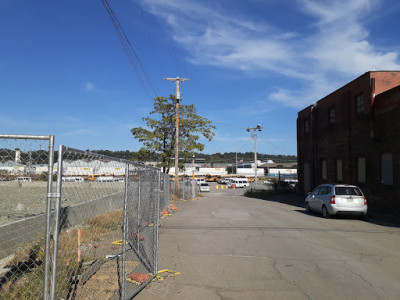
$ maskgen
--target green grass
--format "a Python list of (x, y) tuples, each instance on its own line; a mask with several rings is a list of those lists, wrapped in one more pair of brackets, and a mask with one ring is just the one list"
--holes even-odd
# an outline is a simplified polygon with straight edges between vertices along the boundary
[[(13, 259), (7, 264), (15, 270), (7, 276), (9, 278), (0, 278), (0, 299), (39, 299), (43, 298), (44, 271), (44, 250), (45, 246), (43, 240), (38, 240), (33, 242), (21, 244), (16, 250)], [(77, 242), (77, 227), (70, 229), (65, 229), (60, 232), (58, 247), (58, 263), (56, 283), (57, 295), (67, 295), (75, 275), (81, 268), (76, 260)], [(87, 223), (83, 225), (82, 248), (86, 245), (94, 244), (100, 241), (104, 235), (112, 233), (118, 233), (121, 229), (123, 218), (122, 210), (119, 210), (91, 218)], [(82, 261), (90, 261), (98, 258), (93, 251), (82, 251)], [(49, 252), (53, 253), (53, 244)]]
[(247, 190), (244, 194), (244, 196), (252, 198), (267, 199), (273, 196), (280, 194), (282, 194), (283, 193), (279, 191), (265, 190)]

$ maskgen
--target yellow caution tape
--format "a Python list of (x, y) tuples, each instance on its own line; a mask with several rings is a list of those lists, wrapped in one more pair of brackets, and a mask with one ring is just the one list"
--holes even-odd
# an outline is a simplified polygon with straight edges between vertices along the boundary
[[(124, 240), (120, 240), (112, 242), (112, 245), (122, 245), (123, 241)], [(126, 241), (126, 244), (128, 244), (128, 241)]]
[[(182, 273), (174, 271), (166, 269), (165, 269), (157, 272), (157, 274), (168, 273), (168, 274), (164, 276), (156, 275), (154, 279), (151, 281), (162, 281), (167, 278), (174, 277), (181, 274)], [(129, 278), (126, 278), (127, 281), (133, 283), (137, 285), (140, 285), (144, 283), (144, 282), (142, 283), (134, 280), (128, 277)], [(150, 273), (149, 276), (153, 276), (154, 275)]]
[(141, 285), (143, 283), (141, 283), (129, 278), (126, 278), (127, 281), (133, 283), (137, 285)]
[(180, 272), (172, 271), (173, 270), (163, 269), (165, 270), (159, 270), (157, 274), (167, 273), (169, 274), (164, 276), (156, 275), (154, 280), (153, 278), (153, 281), (157, 280), (161, 281), (167, 278), (176, 276), (181, 274)]

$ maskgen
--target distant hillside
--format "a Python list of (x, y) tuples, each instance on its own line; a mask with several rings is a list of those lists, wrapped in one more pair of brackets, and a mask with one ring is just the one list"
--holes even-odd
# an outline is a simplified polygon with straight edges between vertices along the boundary
[[(94, 152), (109, 156), (128, 160), (147, 161), (158, 161), (158, 156), (153, 153), (146, 153), (146, 157), (143, 157), (143, 153), (138, 152), (124, 151), (97, 150), (96, 150), (92, 151)], [(227, 152), (223, 153), (207, 154), (199, 153), (195, 153), (195, 159), (204, 159), (204, 163), (225, 163), (230, 164), (236, 160), (236, 152)], [(264, 161), (268, 160), (272, 160), (276, 163), (280, 163), (297, 162), (297, 156), (293, 155), (276, 155), (257, 153), (257, 159)], [(254, 161), (254, 152), (248, 152), (242, 153), (237, 153), (237, 158), (238, 162), (243, 161)]]
[[(196, 158), (204, 158), (206, 162), (219, 163), (225, 163), (223, 162), (231, 163), (236, 160), (236, 152), (226, 152), (224, 153), (207, 154), (197, 153), (195, 155)], [(297, 156), (293, 155), (276, 155), (257, 153), (257, 159), (263, 161), (272, 160), (277, 163), (297, 162)], [(254, 161), (254, 152), (247, 152), (243, 153), (239, 152), (238, 151), (237, 156), (238, 163), (240, 161)]]

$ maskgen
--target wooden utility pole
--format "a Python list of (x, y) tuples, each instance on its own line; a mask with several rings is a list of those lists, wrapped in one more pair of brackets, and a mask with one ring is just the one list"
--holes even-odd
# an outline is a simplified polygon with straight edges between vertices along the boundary
[(179, 186), (179, 134), (179, 111), (180, 95), (179, 84), (182, 82), (189, 80), (188, 78), (181, 78), (178, 77), (174, 78), (164, 78), (164, 80), (166, 80), (171, 81), (176, 83), (176, 135), (175, 156), (175, 176), (174, 180), (175, 186), (175, 194), (178, 198)]

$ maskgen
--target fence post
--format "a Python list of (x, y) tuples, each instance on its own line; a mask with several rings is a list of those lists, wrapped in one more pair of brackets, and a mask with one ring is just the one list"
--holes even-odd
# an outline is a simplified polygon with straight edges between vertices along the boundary
[(62, 155), (63, 157), (63, 146), (59, 144), (58, 161), (57, 184), (56, 200), (55, 217), (54, 235), (53, 250), (52, 278), (51, 283), (51, 290), (50, 299), (53, 300), (55, 299), (56, 273), (57, 273), (57, 262), (58, 242), (60, 226), (60, 220), (61, 200), (62, 186), (63, 160)]
[(121, 295), (121, 299), (125, 299), (125, 295), (126, 279), (125, 280), (126, 268), (125, 264), (126, 258), (126, 247), (128, 231), (128, 222), (127, 211), (128, 193), (129, 181), (128, 183), (129, 177), (129, 164), (126, 164), (125, 171), (125, 181), (124, 206), (123, 227), (123, 231), (122, 252), (122, 276)]
[[(141, 172), (139, 172), (138, 175), (138, 198), (137, 215), (137, 231), (136, 233), (138, 237), (139, 237), (140, 232), (140, 225), (141, 219), (140, 221), (141, 197)], [(139, 250), (140, 244), (140, 238), (139, 238), (137, 240), (137, 250)]]
[(154, 245), (154, 274), (157, 274), (158, 270), (158, 238), (159, 229), (158, 231), (159, 226), (160, 206), (159, 208), (161, 193), (161, 171), (157, 171), (158, 183), (158, 189), (157, 187), (158, 192), (158, 196), (156, 200), (155, 219), (153, 225), (154, 223), (154, 230), (156, 231), (154, 237), (155, 238)]
[(185, 200), (185, 177), (183, 177), (183, 187), (182, 192), (183, 190), (182, 199), (183, 200)]
[(50, 247), (51, 225), (51, 211), (52, 189), (53, 176), (54, 162), (54, 136), (50, 136), (49, 141), (49, 159), (48, 172), (47, 191), (46, 214), (46, 219), (45, 240), (46, 238), (45, 247), (45, 268), (44, 291), (44, 299), (47, 300), (49, 299), (49, 293), (48, 289), (49, 285), (49, 278), (50, 256)]

